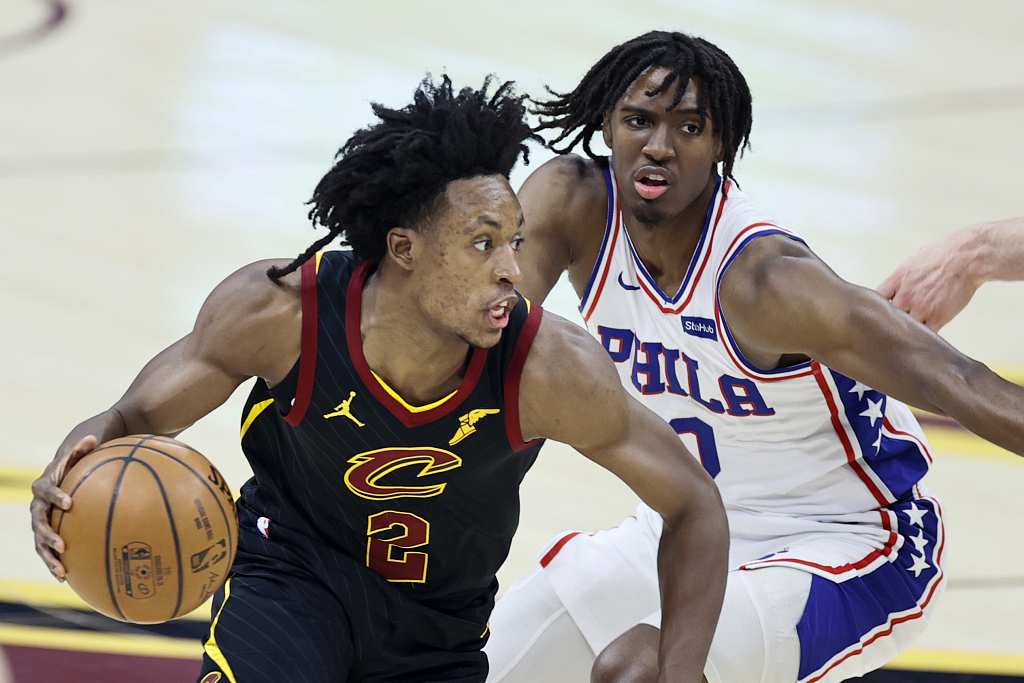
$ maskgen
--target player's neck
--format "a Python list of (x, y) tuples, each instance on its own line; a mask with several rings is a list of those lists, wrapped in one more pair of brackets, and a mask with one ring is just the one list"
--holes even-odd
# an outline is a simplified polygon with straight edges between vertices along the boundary
[(427, 405), (443, 398), (459, 388), (467, 365), (471, 348), (465, 341), (438, 328), (432, 321), (425, 318), (413, 295), (404, 291), (403, 283), (394, 281), (384, 269), (378, 269), (366, 282), (363, 289), (360, 328), (364, 357), (371, 370), (408, 403), (415, 406)]
[(717, 180), (717, 176), (710, 179), (708, 184), (697, 198), (682, 212), (655, 225), (640, 222), (627, 206), (623, 205), (623, 217), (626, 229), (640, 259), (661, 290), (670, 296), (677, 292), (684, 279), (698, 245), (706, 223), (708, 208), (714, 196)]

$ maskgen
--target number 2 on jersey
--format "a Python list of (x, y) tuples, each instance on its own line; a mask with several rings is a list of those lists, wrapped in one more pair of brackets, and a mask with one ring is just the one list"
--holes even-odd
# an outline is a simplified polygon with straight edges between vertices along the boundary
[[(427, 545), (429, 541), (429, 522), (411, 513), (389, 510), (369, 516), (368, 523), (367, 566), (390, 582), (424, 583), (426, 579), (428, 556), (426, 552), (413, 552), (409, 550)], [(399, 532), (386, 540), (378, 537), (388, 531)]]
[(699, 419), (694, 417), (672, 419), (668, 424), (679, 434), (691, 434), (696, 438), (699, 456), (702, 464), (712, 478), (716, 477), (721, 470), (714, 435), (713, 428)]

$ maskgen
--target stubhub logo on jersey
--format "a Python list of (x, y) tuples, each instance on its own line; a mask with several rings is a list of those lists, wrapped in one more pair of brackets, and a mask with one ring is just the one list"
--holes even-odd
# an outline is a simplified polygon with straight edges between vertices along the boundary
[(716, 328), (715, 321), (706, 318), (681, 316), (681, 321), (684, 332), (690, 335), (717, 341), (718, 337)]
[[(698, 372), (699, 363), (679, 350), (669, 348), (658, 342), (645, 342), (640, 340), (632, 330), (598, 326), (598, 332), (605, 349), (616, 363), (631, 363), (631, 381), (642, 395), (651, 395), (667, 392), (690, 398), (712, 412), (740, 417), (752, 415), (761, 416), (775, 415), (775, 410), (767, 405), (754, 382), (748, 379), (723, 375), (718, 378), (719, 398), (709, 396), (713, 389), (702, 388)], [(701, 334), (691, 333), (701, 337), (708, 333), (706, 329)], [(702, 321), (707, 319), (691, 318), (690, 321)]]

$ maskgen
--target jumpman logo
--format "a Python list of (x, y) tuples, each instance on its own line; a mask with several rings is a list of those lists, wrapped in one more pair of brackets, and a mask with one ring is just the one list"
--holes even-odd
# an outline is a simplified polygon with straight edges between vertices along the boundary
[(330, 418), (339, 416), (343, 416), (348, 418), (354, 422), (359, 427), (365, 426), (363, 422), (360, 421), (352, 415), (350, 405), (352, 401), (356, 396), (356, 392), (351, 390), (349, 398), (343, 401), (335, 407), (335, 412), (329, 413), (324, 415), (324, 418)]

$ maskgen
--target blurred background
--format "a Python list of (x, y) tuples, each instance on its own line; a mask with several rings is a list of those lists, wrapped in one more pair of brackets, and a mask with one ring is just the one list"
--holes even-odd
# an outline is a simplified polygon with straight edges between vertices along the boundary
[[(196, 668), (203, 615), (158, 630), (120, 626), (90, 614), (65, 586), (58, 586), (35, 555), (28, 516), (29, 486), (74, 424), (112, 405), (149, 358), (188, 332), (206, 295), (226, 275), (255, 259), (294, 256), (316, 239), (303, 205), (349, 134), (372, 121), (370, 102), (404, 105), (425, 73), (448, 73), (458, 85), (478, 85), (491, 72), (531, 94), (570, 89), (610, 47), (652, 29), (680, 30), (705, 37), (727, 51), (744, 72), (754, 96), (752, 146), (735, 167), (741, 187), (783, 224), (798, 232), (843, 278), (873, 288), (919, 246), (971, 223), (1024, 214), (1024, 2), (872, 0), (654, 0), (637, 4), (598, 0), (440, 1), (212, 0), (0, 0), (0, 505), (0, 682), (69, 681), (185, 681)], [(1024, 676), (1024, 463), (949, 424), (928, 423), (937, 461), (927, 481), (948, 507), (948, 590), (924, 639), (894, 665), (897, 669)], [(549, 444), (524, 484), (522, 529), (499, 579), (505, 587), (534, 562), (534, 554), (559, 530), (611, 527), (632, 511), (636, 499), (615, 480), (566, 448)], [(941, 332), (952, 344), (1018, 382), (1024, 379), (1024, 284), (986, 284), (965, 311)], [(217, 463), (236, 490), (250, 474), (237, 443), (244, 386), (227, 404), (180, 437)], [(562, 282), (545, 307), (578, 322), (575, 294)], [(530, 170), (519, 166), (511, 179), (517, 189)], [(535, 147), (534, 168), (551, 154)], [(50, 657), (53, 647), (74, 657)]]

